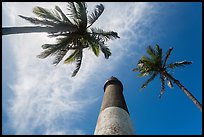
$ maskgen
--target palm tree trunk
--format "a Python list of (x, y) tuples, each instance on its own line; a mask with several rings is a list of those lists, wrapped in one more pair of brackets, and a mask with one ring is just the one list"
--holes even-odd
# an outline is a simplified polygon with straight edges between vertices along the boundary
[[(38, 33), (45, 32), (49, 33), (62, 31), (66, 31), (64, 28), (47, 27), (34, 26), (26, 26), (22, 27), (6, 27), (2, 28), (2, 35), (16, 34), (27, 33)], [(67, 27), (67, 31), (68, 31), (74, 30), (75, 28), (72, 29), (71, 27)]]
[(184, 92), (193, 102), (200, 110), (202, 113), (202, 106), (199, 102), (186, 88), (177, 80), (168, 73), (165, 71), (161, 73), (163, 74), (163, 75), (169, 78), (175, 83), (176, 83), (179, 88), (184, 91)]

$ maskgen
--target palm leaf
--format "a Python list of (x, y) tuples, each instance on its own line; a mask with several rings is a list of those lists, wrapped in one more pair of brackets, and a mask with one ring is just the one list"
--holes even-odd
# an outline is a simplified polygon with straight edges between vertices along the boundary
[(80, 19), (80, 20), (79, 24), (80, 22), (79, 26), (81, 28), (79, 29), (86, 30), (87, 24), (87, 18), (86, 3), (84, 2), (76, 2), (78, 5), (78, 15)]
[(164, 77), (163, 75), (160, 75), (161, 85), (161, 91), (159, 97), (160, 99), (163, 94), (165, 90), (165, 85), (164, 80), (165, 82)]
[(76, 8), (74, 2), (68, 2), (67, 8), (70, 13), (66, 14), (74, 21), (74, 24), (78, 26), (79, 23), (78, 22), (79, 17), (78, 16)]
[(83, 53), (82, 55), (83, 51), (82, 50), (78, 50), (80, 51), (76, 54), (76, 68), (72, 74), (72, 77), (76, 76), (76, 75), (78, 72), (81, 66), (82, 60)]
[(50, 10), (40, 7), (36, 6), (38, 7), (36, 7), (33, 9), (33, 13), (39, 17), (43, 18), (44, 19), (50, 20), (56, 22), (61, 22), (59, 18), (58, 18), (56, 14), (55, 14)]
[(89, 26), (86, 28), (89, 28), (100, 16), (103, 12), (104, 11), (104, 7), (103, 4), (99, 4), (101, 5), (97, 5), (93, 12), (92, 11), (91, 15), (88, 16), (88, 20)]
[(173, 88), (173, 84), (172, 84), (171, 80), (167, 79), (167, 85), (171, 88)]
[(20, 15), (18, 16), (28, 21), (33, 24), (38, 25), (38, 24), (42, 25), (51, 26), (55, 26), (56, 24), (54, 22), (46, 20), (40, 20), (36, 18), (31, 17), (27, 17)]
[(69, 19), (67, 17), (60, 8), (61, 7), (55, 6), (55, 8), (60, 14), (62, 18), (63, 22), (65, 22), (73, 25)]
[(153, 60), (157, 59), (157, 52), (150, 46), (149, 45), (146, 51), (151, 57)]
[(53, 47), (51, 46), (56, 46), (58, 44), (44, 44), (41, 46), (43, 49), (47, 49)]
[(167, 68), (169, 68), (173, 69), (177, 67), (186, 67), (184, 66), (192, 64), (192, 61), (180, 61), (182, 62), (169, 63), (171, 64), (167, 65)]
[(154, 72), (152, 76), (151, 74), (151, 77), (142, 84), (141, 88), (146, 88), (146, 87), (150, 81), (151, 83), (152, 79), (153, 81), (156, 76), (157, 76), (158, 72), (155, 72), (155, 74)]
[(75, 36), (70, 34), (65, 37), (63, 37), (57, 38), (57, 43), (63, 45), (64, 45), (70, 48), (71, 50), (72, 48), (72, 46), (71, 46), (75, 40)]
[(45, 49), (47, 50), (45, 50), (38, 55), (36, 56), (39, 58), (43, 59), (49, 56), (50, 55), (52, 55), (56, 53), (58, 49), (59, 50), (63, 45), (57, 44), (45, 44), (41, 46)]
[(100, 39), (95, 35), (89, 35), (87, 39), (89, 40), (87, 41), (91, 44), (90, 45), (94, 44), (95, 45), (99, 45), (100, 49), (103, 53), (106, 59), (110, 58), (108, 57), (111, 56), (111, 52), (109, 48), (108, 47), (104, 45), (104, 41)]
[(106, 59), (110, 58), (108, 57), (111, 56), (111, 52), (109, 48), (108, 47), (104, 45), (100, 45), (100, 48), (104, 55)]
[(134, 72), (141, 70), (139, 68), (135, 68), (131, 71), (136, 71)]
[(75, 50), (69, 57), (65, 59), (64, 63), (67, 64), (75, 61), (76, 57), (79, 52), (79, 50)]
[(136, 76), (139, 77), (147, 76), (151, 73), (145, 72), (142, 72)]
[(96, 56), (99, 56), (100, 50), (99, 45), (98, 45), (94, 43), (92, 43), (91, 46), (92, 50)]
[(155, 48), (157, 52), (158, 56), (157, 54), (158, 58), (159, 59), (161, 60), (162, 58), (162, 49), (158, 46), (160, 45), (156, 44)]
[(75, 25), (79, 26), (77, 27), (80, 28), (85, 29), (87, 25), (87, 21), (86, 8), (86, 4), (83, 2), (68, 2), (67, 8), (70, 13), (68, 14), (70, 18), (74, 21)]
[(56, 50), (54, 47), (53, 49), (49, 49), (42, 52), (38, 55), (36, 56), (39, 58), (43, 59), (54, 53)]
[(105, 41), (107, 41), (111, 39), (111, 40), (115, 39), (120, 38), (116, 32), (112, 31), (105, 31), (101, 29), (97, 28), (91, 28), (92, 34), (93, 35), (96, 37), (97, 37), (102, 40)]
[(67, 49), (61, 49), (57, 54), (54, 61), (53, 62), (54, 65), (56, 65), (61, 61), (68, 51)]
[(173, 49), (172, 47), (170, 48), (169, 49), (167, 52), (163, 62), (163, 67), (165, 67), (167, 60), (169, 57)]

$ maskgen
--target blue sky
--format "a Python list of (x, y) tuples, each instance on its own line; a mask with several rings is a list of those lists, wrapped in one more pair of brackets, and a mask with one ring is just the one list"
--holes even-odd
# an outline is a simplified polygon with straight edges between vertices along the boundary
[[(173, 90), (166, 86), (166, 90), (161, 99), (157, 98), (160, 92), (160, 81), (158, 77), (142, 91), (139, 91), (140, 87), (147, 78), (136, 78), (137, 73), (132, 71), (141, 56), (146, 54), (145, 48), (149, 45), (159, 44), (165, 53), (170, 46), (174, 48), (168, 61), (182, 61), (184, 60), (193, 61), (193, 64), (181, 69), (176, 70), (171, 74), (178, 80), (202, 103), (202, 3), (180, 3), (176, 2), (166, 3), (104, 3), (105, 11), (94, 25), (105, 30), (112, 30), (118, 32), (120, 39), (107, 42), (113, 54), (107, 61), (102, 54), (97, 58), (92, 52), (86, 51), (81, 68), (76, 77), (71, 78), (71, 74), (74, 69), (74, 64), (64, 65), (61, 62), (57, 67), (51, 64), (52, 58), (42, 60), (35, 57), (42, 51), (41, 45), (45, 43), (50, 43), (56, 40), (48, 38), (46, 34), (22, 34), (6, 36), (2, 37), (2, 107), (2, 134), (93, 134), (97, 120), (103, 96), (103, 87), (104, 83), (109, 77), (114, 76), (118, 78), (123, 84), (124, 88), (124, 95), (136, 133), (140, 135), (183, 135), (202, 134), (202, 113), (175, 84)], [(62, 3), (6, 3), (2, 2), (2, 26), (15, 26), (32, 25), (16, 16), (20, 14), (27, 16), (33, 16), (32, 11), (33, 6), (41, 6), (51, 9), (57, 4), (66, 12), (66, 4)], [(88, 9), (92, 10), (97, 3), (88, 3)]]

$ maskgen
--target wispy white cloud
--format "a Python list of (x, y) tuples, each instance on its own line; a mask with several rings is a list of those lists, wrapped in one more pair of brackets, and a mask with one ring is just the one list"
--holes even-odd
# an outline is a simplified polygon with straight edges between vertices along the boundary
[[(146, 11), (152, 9), (151, 4), (145, 3), (103, 3), (105, 6), (105, 10), (100, 19), (96, 22), (95, 27), (100, 27), (105, 29), (103, 30), (112, 30), (119, 33), (120, 39), (108, 42), (114, 57), (111, 56), (109, 60), (104, 59), (102, 54), (97, 58), (94, 54), (86, 50), (84, 56), (81, 68), (76, 77), (71, 78), (71, 74), (76, 64), (64, 65), (61, 63), (57, 66), (51, 66), (52, 58), (41, 60), (35, 57), (42, 51), (40, 45), (46, 43), (50, 43), (54, 41), (54, 39), (47, 38), (45, 34), (32, 34), (9, 36), (8, 40), (13, 42), (13, 46), (12, 51), (15, 62), (16, 68), (14, 68), (16, 81), (10, 86), (15, 94), (12, 100), (9, 117), (12, 124), (12, 128), (16, 130), (16, 134), (34, 134), (37, 129), (39, 130), (40, 134), (87, 134), (83, 129), (72, 129), (70, 123), (74, 123), (83, 119), (83, 115), (85, 115), (87, 107), (93, 105), (99, 98), (98, 93), (94, 92), (92, 88), (88, 89), (87, 85), (90, 85), (93, 81), (97, 83), (109, 77), (123, 57), (131, 52), (130, 51), (132, 43), (137, 41), (140, 37), (142, 26), (147, 24), (151, 19), (146, 17), (152, 13)], [(61, 3), (3, 3), (3, 12), (9, 15), (8, 18), (9, 26), (21, 26), (27, 23), (16, 16), (20, 14), (27, 16), (33, 16), (32, 11), (33, 6), (38, 5), (43, 7), (52, 8), (56, 5), (61, 6), (66, 11), (65, 4)], [(100, 3), (88, 3), (88, 8), (93, 9), (93, 6)], [(96, 84), (94, 88), (102, 87), (104, 85), (98, 85)], [(5, 8), (10, 9), (8, 12)], [(41, 131), (40, 132), (40, 128), (45, 130)], [(140, 26), (137, 29), (136, 25)], [(85, 89), (87, 92), (83, 93)]]

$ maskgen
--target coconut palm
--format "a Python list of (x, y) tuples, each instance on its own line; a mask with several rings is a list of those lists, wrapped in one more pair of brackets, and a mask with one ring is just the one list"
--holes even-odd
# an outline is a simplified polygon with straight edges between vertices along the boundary
[(173, 49), (172, 47), (167, 51), (165, 56), (163, 58), (162, 52), (162, 50), (157, 43), (154, 50), (151, 46), (148, 46), (147, 50), (146, 50), (149, 56), (150, 57), (144, 56), (143, 55), (139, 61), (138, 60), (137, 67), (132, 70), (135, 71), (139, 71), (138, 77), (149, 76), (151, 77), (142, 84), (141, 89), (145, 88), (155, 77), (159, 75), (161, 82), (161, 91), (159, 96), (161, 99), (161, 97), (165, 90), (165, 81), (167, 81), (167, 84), (171, 89), (173, 86), (172, 82), (176, 84), (194, 103), (200, 110), (202, 113), (202, 106), (199, 102), (183, 85), (176, 79), (170, 74), (168, 70), (174, 69), (176, 68), (183, 67), (192, 63), (191, 61), (187, 61), (175, 62), (167, 64), (167, 61)]
[(39, 18), (27, 17), (20, 15), (19, 16), (33, 24), (42, 26), (27, 27), (23, 27), (3, 28), (2, 31), (2, 35), (13, 34), (25, 33), (40, 32), (47, 32), (49, 37), (56, 37), (56, 44), (43, 44), (42, 47), (44, 51), (36, 57), (43, 59), (54, 54), (55, 58), (53, 64), (57, 65), (64, 57), (70, 51), (71, 53), (64, 61), (65, 64), (73, 62), (76, 62), (76, 68), (72, 74), (72, 78), (76, 75), (80, 68), (82, 61), (83, 54), (83, 50), (87, 48), (92, 50), (96, 56), (99, 56), (100, 50), (104, 55), (107, 60), (111, 56), (111, 52), (106, 43), (108, 40), (115, 39), (119, 38), (118, 34), (113, 31), (105, 31), (99, 28), (91, 27), (96, 21), (100, 17), (104, 10), (104, 6), (101, 4), (97, 5), (92, 13), (88, 15), (86, 2), (67, 2), (67, 15), (56, 5), (54, 10), (46, 9), (38, 6), (33, 9), (33, 13)]

